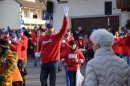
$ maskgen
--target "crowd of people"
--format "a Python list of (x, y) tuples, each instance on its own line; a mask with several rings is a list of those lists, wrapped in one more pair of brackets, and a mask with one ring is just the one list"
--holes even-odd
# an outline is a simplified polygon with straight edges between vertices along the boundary
[[(64, 65), (64, 69), (66, 77), (66, 85), (69, 86), (81, 86), (83, 79), (83, 77), (79, 70), (81, 65), (86, 61), (88, 62), (86, 67), (85, 78), (85, 86), (130, 86), (130, 66), (129, 68), (130, 62), (130, 31), (128, 30), (124, 30), (122, 27), (120, 30), (116, 31), (114, 36), (112, 33), (105, 29), (93, 29), (91, 34), (90, 36), (84, 35), (82, 28), (83, 27), (79, 27), (76, 31), (74, 37), (72, 34), (71, 36), (71, 31), (68, 27), (68, 17), (67, 19), (69, 9), (68, 7), (64, 7), (64, 16), (62, 25), (61, 29), (58, 34), (54, 29), (53, 25), (51, 24), (47, 24), (45, 29), (34, 27), (33, 31), (29, 31), (24, 28), (16, 30), (18, 31), (6, 30), (1, 30), (0, 33), (0, 86), (25, 86), (25, 81), (26, 81), (25, 77), (27, 74), (26, 68), (27, 62), (27, 58), (30, 51), (31, 53), (34, 58), (34, 66), (36, 67), (39, 61), (40, 68), (41, 66), (40, 78), (41, 86), (48, 86), (47, 81), (49, 75), (50, 81), (50, 86), (56, 86), (56, 78), (57, 72), (58, 72), (62, 71), (60, 67), (61, 63)], [(78, 74), (80, 74), (79, 79), (76, 79)]]

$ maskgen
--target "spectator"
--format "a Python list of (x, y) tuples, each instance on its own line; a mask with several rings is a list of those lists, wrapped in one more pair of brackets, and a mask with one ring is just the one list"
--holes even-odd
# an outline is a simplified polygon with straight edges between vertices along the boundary
[(112, 46), (113, 49), (115, 54), (120, 57), (121, 57), (122, 50), (122, 46), (120, 44), (121, 39), (119, 35), (119, 32), (117, 30), (115, 33), (114, 40), (114, 44)]
[(79, 33), (79, 34), (83, 34), (84, 36), (84, 30), (83, 32), (82, 27), (78, 27)]
[(91, 34), (91, 36), (90, 37), (93, 43), (93, 47), (95, 54), (93, 59), (89, 61), (86, 67), (85, 78), (85, 86), (130, 86), (130, 68), (128, 64), (122, 59), (115, 55), (112, 49), (112, 45), (114, 41), (114, 38), (112, 34), (105, 29), (99, 29), (95, 31)]
[(74, 39), (77, 40), (78, 40), (79, 33), (80, 35), (78, 28), (75, 32), (75, 34)]

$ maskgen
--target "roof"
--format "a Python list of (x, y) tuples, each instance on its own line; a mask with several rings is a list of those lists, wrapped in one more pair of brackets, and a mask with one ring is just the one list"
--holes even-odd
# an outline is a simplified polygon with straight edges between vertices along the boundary
[(25, 0), (16, 0), (21, 6), (26, 7), (39, 9), (43, 9), (47, 8), (43, 5), (41, 3), (39, 0), (35, 0), (35, 2), (33, 2)]

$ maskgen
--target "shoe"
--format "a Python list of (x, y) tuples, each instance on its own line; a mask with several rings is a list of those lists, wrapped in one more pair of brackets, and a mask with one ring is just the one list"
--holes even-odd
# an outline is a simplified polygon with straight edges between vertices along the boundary
[(37, 65), (35, 62), (34, 66), (36, 67)]
[(80, 65), (83, 66), (83, 63)]
[(62, 71), (62, 70), (59, 66), (58, 68), (58, 72)]

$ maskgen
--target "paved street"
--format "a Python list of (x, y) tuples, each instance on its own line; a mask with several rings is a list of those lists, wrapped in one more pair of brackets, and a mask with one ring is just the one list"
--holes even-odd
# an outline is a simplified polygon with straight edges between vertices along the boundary
[[(39, 75), (40, 77), (40, 67), (39, 66), (35, 67), (34, 68), (33, 64), (34, 66), (33, 59), (29, 59), (28, 61), (27, 68), (28, 75), (26, 77), (26, 86), (40, 86)], [(66, 86), (65, 75), (63, 67), (62, 68), (63, 72), (62, 70), (61, 72), (57, 74), (57, 84), (56, 82), (57, 85), (55, 86)], [(81, 67), (81, 71), (84, 76), (86, 64), (84, 62), (84, 66)], [(82, 86), (84, 86), (84, 81), (83, 84)]]

